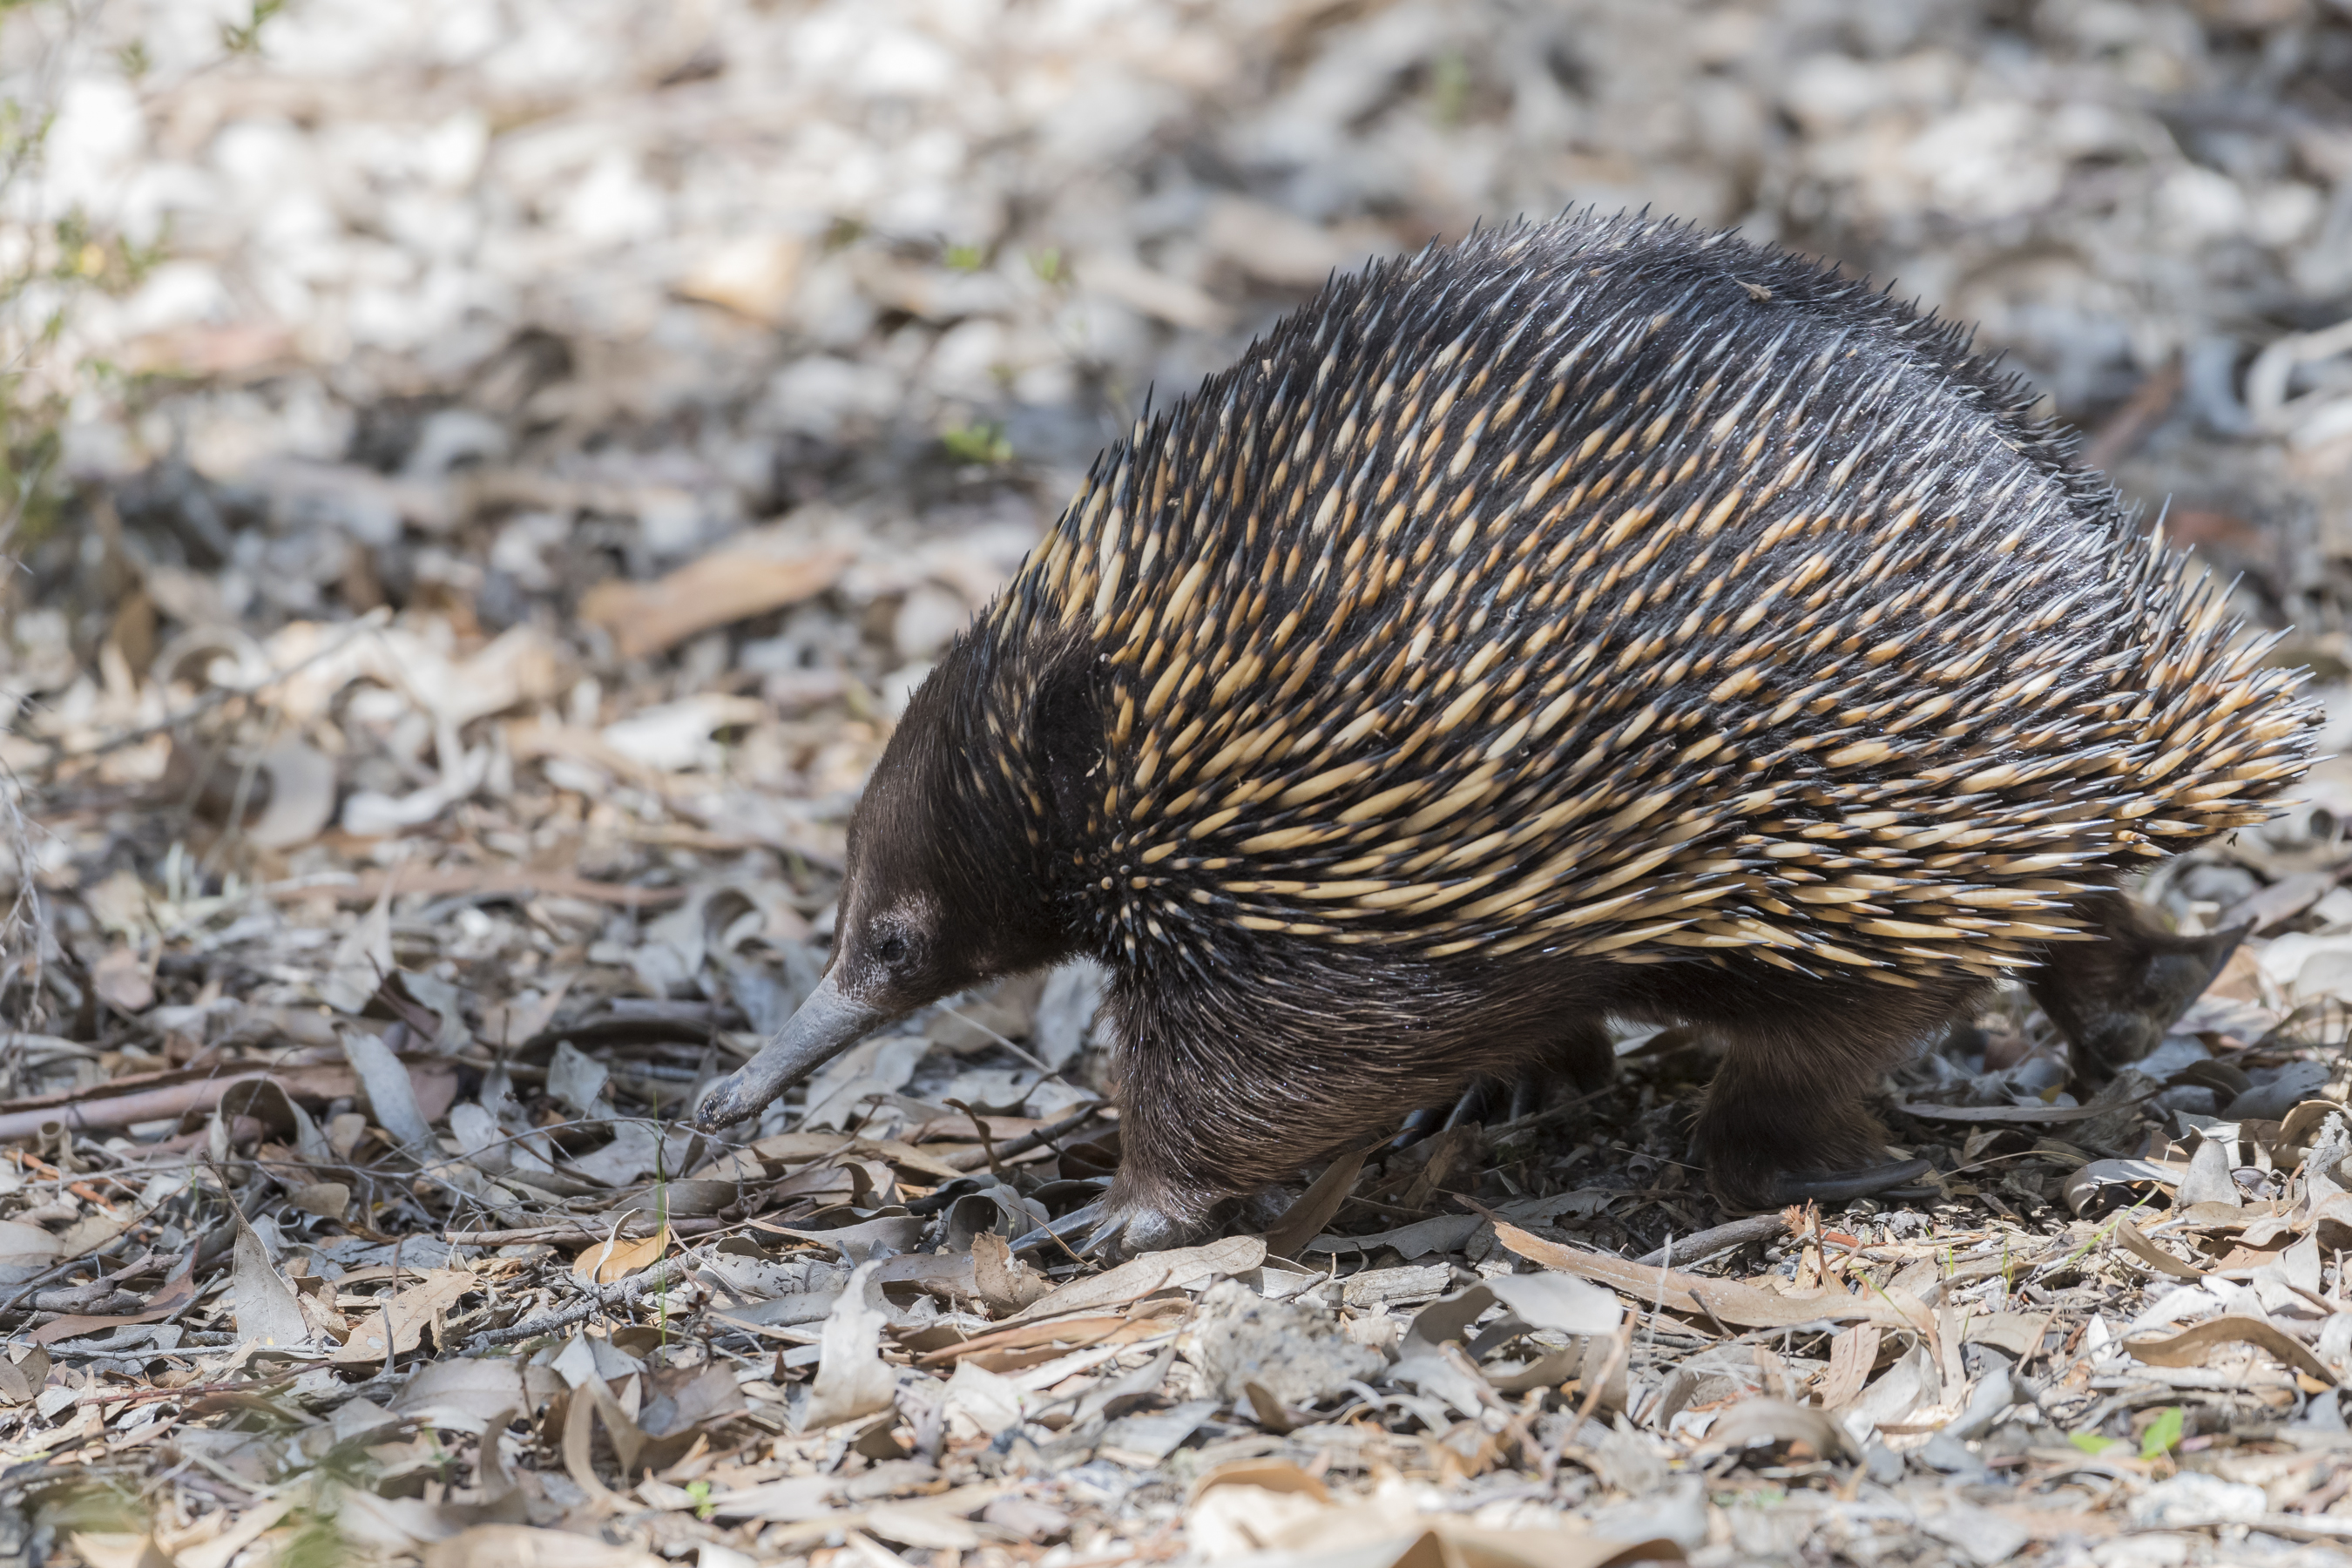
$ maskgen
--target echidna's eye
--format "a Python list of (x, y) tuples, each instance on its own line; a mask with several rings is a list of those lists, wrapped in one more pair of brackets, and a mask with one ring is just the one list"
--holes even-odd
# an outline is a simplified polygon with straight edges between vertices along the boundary
[(909, 945), (905, 937), (895, 931), (883, 933), (873, 945), (871, 952), (877, 963), (886, 967), (895, 967), (903, 963), (908, 955)]

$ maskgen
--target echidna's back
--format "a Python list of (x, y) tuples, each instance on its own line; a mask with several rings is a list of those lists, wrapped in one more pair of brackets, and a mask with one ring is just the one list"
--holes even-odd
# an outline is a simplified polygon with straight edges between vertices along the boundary
[(2133, 532), (2113, 492), (1951, 329), (1809, 262), (1664, 224), (1581, 218), (1496, 232), (1340, 281), (1189, 399), (1108, 453), (997, 615), (995, 636), (1076, 635), (1099, 655), (1106, 754), (1098, 827), (1121, 924), (1180, 949), (1202, 922), (1445, 953), (1571, 951), (1639, 962), (1743, 952), (1778, 964), (1907, 973), (1994, 971), (2063, 928), (2064, 900), (2130, 863), (2265, 816), (2267, 798), (2304, 765), (2312, 716), (2233, 635), (2219, 595)]

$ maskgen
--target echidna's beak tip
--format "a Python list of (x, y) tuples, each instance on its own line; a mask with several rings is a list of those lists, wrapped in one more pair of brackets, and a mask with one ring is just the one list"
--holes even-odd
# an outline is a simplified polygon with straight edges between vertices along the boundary
[(892, 1016), (841, 993), (830, 973), (803, 1003), (772, 1040), (734, 1073), (710, 1086), (695, 1112), (696, 1124), (709, 1131), (754, 1116), (785, 1089), (849, 1047)]

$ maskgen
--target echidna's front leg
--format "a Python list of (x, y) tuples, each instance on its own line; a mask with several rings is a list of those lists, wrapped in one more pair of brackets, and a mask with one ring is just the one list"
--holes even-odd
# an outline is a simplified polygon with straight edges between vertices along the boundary
[(1478, 1062), (1450, 1068), (1348, 1037), (1343, 1023), (1312, 1035), (1307, 1023), (1270, 1015), (1262, 1005), (1224, 1006), (1194, 996), (1181, 1016), (1162, 1014), (1163, 997), (1138, 990), (1113, 994), (1110, 1014), (1120, 1040), (1118, 1067), (1121, 1167), (1098, 1205), (1097, 1237), (1125, 1253), (1186, 1244), (1235, 1224), (1262, 1225), (1271, 1215), (1248, 1212), (1254, 1199), (1279, 1205), (1272, 1191), (1296, 1180), (1302, 1168), (1393, 1129), (1408, 1109), (1452, 1094)]
[(1801, 1201), (1843, 1202), (1916, 1180), (1930, 1168), (1925, 1161), (1889, 1162), (1883, 1130), (1869, 1106), (1887, 1068), (1911, 1047), (1967, 1005), (1979, 983), (1964, 981), (1898, 990), (1859, 983), (1784, 991), (1775, 1003), (1762, 992), (1704, 1020), (1731, 1039), (1693, 1132), (1712, 1191), (1728, 1206), (1754, 1211)]

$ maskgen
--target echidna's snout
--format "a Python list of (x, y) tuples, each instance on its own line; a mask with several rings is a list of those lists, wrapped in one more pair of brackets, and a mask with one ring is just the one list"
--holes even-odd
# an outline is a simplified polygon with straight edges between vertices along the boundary
[(752, 1117), (790, 1086), (809, 1075), (897, 1015), (847, 993), (840, 984), (841, 971), (836, 965), (796, 1010), (779, 1033), (744, 1066), (712, 1087), (697, 1110), (696, 1121), (704, 1129), (714, 1129)]
[[(908, 836), (875, 835), (869, 827), (866, 835), (853, 834), (852, 868), (840, 906), (832, 955), (821, 982), (778, 1033), (751, 1060), (708, 1091), (696, 1115), (699, 1125), (709, 1130), (744, 1120), (874, 1030), (1003, 970), (995, 959), (982, 921), (959, 910), (941, 887), (919, 839), (908, 853)], [(893, 798), (887, 775), (877, 777), (877, 799)]]

